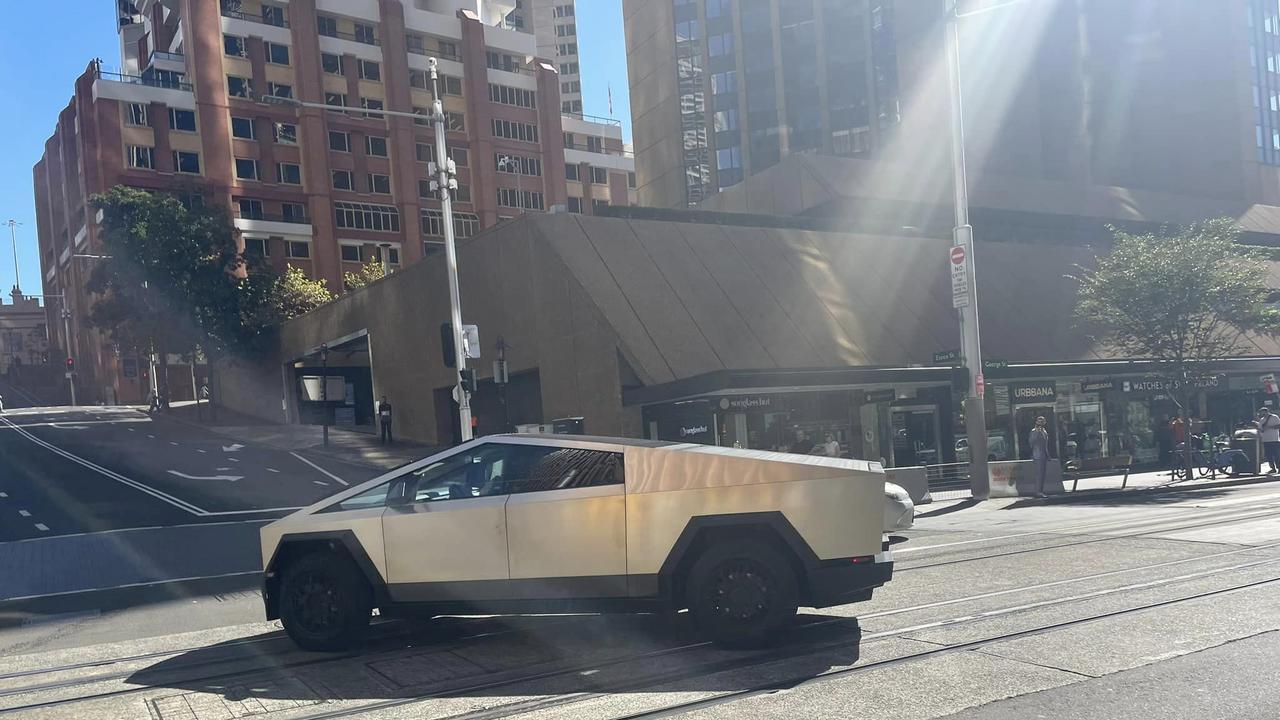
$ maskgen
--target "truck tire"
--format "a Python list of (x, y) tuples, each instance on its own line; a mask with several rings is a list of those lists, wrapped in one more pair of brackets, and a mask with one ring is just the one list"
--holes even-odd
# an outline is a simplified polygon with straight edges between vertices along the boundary
[(796, 615), (799, 593), (798, 579), (790, 563), (769, 544), (754, 539), (715, 543), (700, 555), (689, 571), (687, 603), (699, 632), (712, 641), (725, 647), (742, 648), (762, 647), (774, 642)]
[(372, 606), (372, 592), (366, 580), (352, 561), (345, 555), (317, 552), (302, 556), (284, 569), (280, 585), (280, 617), (286, 633), (302, 649), (313, 651), (342, 651), (357, 647), (363, 640), (371, 618)]

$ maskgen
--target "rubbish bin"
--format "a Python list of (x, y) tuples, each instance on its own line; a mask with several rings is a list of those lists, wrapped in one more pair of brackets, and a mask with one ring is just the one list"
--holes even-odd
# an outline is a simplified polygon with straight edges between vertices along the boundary
[(1233, 470), (1238, 474), (1256, 474), (1260, 472), (1262, 455), (1258, 429), (1246, 428), (1235, 431), (1232, 436), (1231, 448), (1241, 450), (1247, 458), (1248, 464), (1243, 467), (1234, 467)]

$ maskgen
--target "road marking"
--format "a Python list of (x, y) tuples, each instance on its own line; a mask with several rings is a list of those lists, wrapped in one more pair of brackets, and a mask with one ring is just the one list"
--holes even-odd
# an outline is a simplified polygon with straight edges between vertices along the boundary
[(35, 523), (35, 527), (39, 530), (46, 533), (49, 529), (47, 526), (41, 523)]
[(217, 516), (240, 515), (265, 513), (286, 512), (294, 512), (303, 508), (299, 506), (297, 507), (285, 507), (227, 511), (213, 511), (204, 513), (207, 516)]
[(226, 458), (231, 462), (240, 462), (239, 459), (238, 459), (234, 457)]
[(230, 471), (232, 467), (219, 467), (215, 469), (220, 472), (226, 471)]
[(0, 498), (7, 498), (8, 496), (8, 494), (4, 492), (0, 492)]
[(274, 468), (268, 467), (264, 468), (269, 472), (274, 473), (279, 473), (280, 471)]
[(27, 510), (23, 509), (21, 509), (18, 511), (21, 517), (31, 517), (31, 513)]
[(149, 434), (146, 436), (150, 439), (155, 439), (155, 435), (151, 434)]
[(49, 423), (49, 427), (67, 430), (85, 430), (90, 429), (85, 425), (77, 425), (79, 424), (72, 425), (64, 424), (54, 422), (56, 423)]
[(328, 486), (328, 483), (324, 481), (317, 480), (313, 480), (313, 483), (318, 485), (327, 486)]
[(229, 446), (222, 446), (222, 450), (225, 452), (235, 452), (241, 450), (246, 446), (238, 443), (234, 443)]
[(136, 432), (136, 429), (134, 428), (127, 428), (127, 431), (130, 432)]
[(203, 449), (197, 449), (197, 452), (201, 454), (207, 454), (207, 451)]
[(296, 458), (344, 486), (349, 486), (349, 483), (338, 476), (314, 463), (296, 452), (291, 451), (290, 454)]
[(17, 432), (33, 443), (82, 466), (95, 471), (109, 478), (140, 491), (194, 515), (200, 516), (208, 514), (205, 510), (190, 503), (117, 473), (71, 453), (41, 439), (23, 428), (16, 425), (6, 418), (0, 418), (3, 423)]
[(116, 585), (105, 588), (91, 588), (33, 595), (5, 598), (5, 602), (74, 595), (103, 590), (111, 590), (127, 588), (148, 587), (172, 583), (229, 578), (251, 575), (262, 575), (262, 570), (255, 570), (220, 574), (207, 576), (195, 576), (153, 581), (139, 582)]
[(174, 441), (169, 441), (169, 444), (172, 446), (179, 446), (179, 443)]
[(233, 482), (243, 479), (243, 476), (226, 475), (206, 476), (196, 476), (190, 475), (174, 470), (167, 470), (169, 474), (189, 480), (223, 480)]
[[(211, 522), (199, 522), (162, 526), (158, 525), (123, 528), (118, 528), (106, 530), (65, 534), (53, 538), (60, 541), (66, 538), (82, 537), (122, 533), (165, 530), (181, 528), (205, 528), (223, 525), (267, 524), (272, 521), (268, 519), (260, 520), (230, 520)], [(33, 537), (13, 540), (9, 543), (42, 542), (50, 538)]]

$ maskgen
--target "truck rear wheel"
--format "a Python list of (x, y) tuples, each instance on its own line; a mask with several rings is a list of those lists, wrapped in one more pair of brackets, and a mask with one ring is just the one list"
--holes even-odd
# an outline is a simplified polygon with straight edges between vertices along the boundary
[(741, 648), (760, 647), (774, 642), (793, 619), (797, 610), (799, 590), (797, 577), (790, 564), (780, 553), (766, 543), (752, 540), (717, 543), (706, 550), (692, 566), (688, 580), (688, 605), (698, 630), (709, 639), (723, 646)]
[(370, 621), (372, 608), (372, 593), (366, 580), (348, 557), (331, 553), (312, 553), (302, 557), (285, 568), (280, 586), (280, 615), (285, 631), (300, 648), (313, 651), (343, 651), (357, 646), (362, 642)]

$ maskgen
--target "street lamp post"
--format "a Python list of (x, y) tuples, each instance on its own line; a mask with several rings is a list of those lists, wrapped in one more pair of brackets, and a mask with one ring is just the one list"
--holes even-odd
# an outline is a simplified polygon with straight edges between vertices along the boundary
[(329, 408), (327, 398), (327, 387), (328, 383), (327, 370), (328, 347), (327, 344), (322, 344), (320, 350), (322, 363), (321, 394), (323, 427), (322, 432), (323, 444), (326, 448), (329, 443)]
[(67, 359), (66, 360), (66, 376), (69, 388), (70, 402), (71, 406), (76, 406), (76, 391), (74, 379), (74, 360), (71, 347), (70, 322), (71, 312), (67, 304), (67, 299), (64, 294), (63, 301), (63, 308), (61, 312), (61, 316), (63, 320)]
[(19, 266), (16, 239), (16, 227), (22, 223), (10, 218), (5, 224), (11, 229), (11, 236), (15, 276), (14, 283), (14, 289), (20, 291)]
[(953, 232), (953, 248), (959, 248), (963, 254), (967, 284), (965, 301), (959, 312), (962, 341), (962, 353), (967, 376), (967, 385), (964, 406), (965, 428), (970, 454), (970, 484), (974, 499), (986, 499), (990, 493), (985, 415), (983, 366), (981, 356), (973, 230), (969, 220), (962, 91), (959, 50), (959, 16), (956, 0), (948, 0), (945, 49), (949, 80), (955, 225)]
[[(405, 117), (420, 121), (425, 117), (432, 120), (436, 146), (436, 162), (429, 163), (429, 173), (435, 177), (431, 182), (431, 189), (440, 192), (444, 229), (447, 271), (449, 288), (451, 324), (456, 373), (454, 391), (459, 407), (460, 438), (464, 443), (472, 438), (470, 396), (462, 381), (462, 374), (466, 366), (466, 353), (464, 348), (451, 191), (457, 188), (455, 162), (447, 156), (446, 134), (447, 130), (446, 118), (439, 92), (438, 61), (432, 56), (428, 61), (433, 94), (432, 113), (428, 116), (409, 112), (385, 110), (364, 110), (366, 114), (387, 117)], [(347, 112), (349, 107), (301, 101), (297, 99), (263, 95), (259, 100), (264, 103)]]

